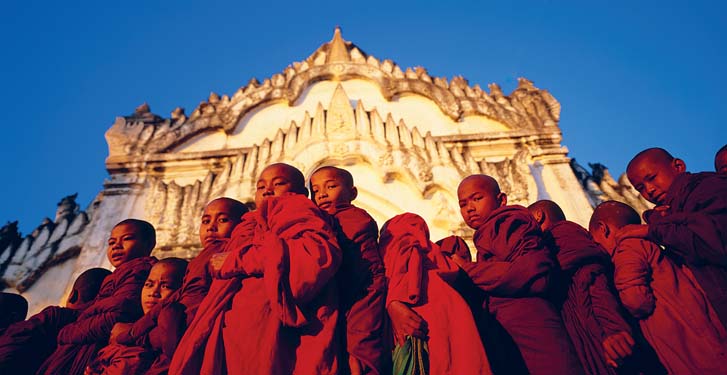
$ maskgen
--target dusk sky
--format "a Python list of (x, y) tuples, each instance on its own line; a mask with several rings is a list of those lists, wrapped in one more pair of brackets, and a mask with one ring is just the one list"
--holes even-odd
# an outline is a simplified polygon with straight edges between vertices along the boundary
[(165, 117), (178, 105), (190, 112), (212, 92), (231, 95), (255, 76), (260, 81), (305, 58), (331, 38), (335, 26), (340, 24), (344, 38), (380, 60), (391, 59), (403, 67), (424, 66), (431, 76), (463, 76), (472, 84), (499, 83), (507, 95), (516, 87), (517, 77), (528, 77), (537, 87), (550, 91), (561, 103), (562, 142), (579, 163), (602, 162), (618, 177), (632, 156), (644, 148), (660, 145), (686, 161), (689, 171), (713, 170), (713, 155), (727, 140), (724, 91), (727, 86), (727, 8), (724, 2), (627, 1), (622, 3), (585, 1), (447, 1), (425, 2), (368, 1), (324, 2), (303, 1), (288, 3), (278, 1), (238, 2), (206, 1), (41, 2), (9, 0), (0, 14), (2, 108), (0, 150), (4, 173), (0, 196), (0, 224), (17, 219), (24, 235), (33, 230), (45, 216), (53, 218), (58, 201), (64, 196), (78, 192), (78, 201), (83, 210), (102, 189), (107, 174), (104, 163), (109, 151), (103, 135), (117, 116), (130, 115), (138, 105), (147, 101), (153, 112)]

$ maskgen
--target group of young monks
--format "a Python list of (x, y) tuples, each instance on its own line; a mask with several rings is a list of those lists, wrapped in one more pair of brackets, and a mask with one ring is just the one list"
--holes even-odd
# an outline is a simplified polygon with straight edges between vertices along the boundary
[(629, 180), (644, 197), (656, 206), (642, 215), (624, 203), (609, 200), (595, 208), (588, 230), (568, 220), (556, 203), (542, 199), (527, 208), (509, 204), (494, 178), (477, 174), (462, 179), (457, 191), (462, 218), (474, 230), (475, 262), (465, 241), (454, 236), (432, 242), (426, 222), (413, 212), (392, 217), (379, 229), (371, 215), (350, 203), (358, 196), (351, 173), (336, 167), (323, 167), (314, 172), (307, 184), (301, 171), (282, 162), (263, 169), (256, 186), (255, 212), (232, 198), (215, 198), (204, 207), (199, 232), (203, 249), (193, 260), (153, 258), (155, 231), (151, 223), (131, 218), (118, 223), (109, 234), (107, 256), (115, 271), (93, 268), (78, 276), (65, 307), (51, 306), (26, 320), (11, 308), (17, 295), (1, 295), (0, 370), (2, 374), (626, 374), (727, 374), (727, 145), (716, 156), (716, 172), (688, 173), (683, 161), (656, 147), (637, 154), (626, 168)]

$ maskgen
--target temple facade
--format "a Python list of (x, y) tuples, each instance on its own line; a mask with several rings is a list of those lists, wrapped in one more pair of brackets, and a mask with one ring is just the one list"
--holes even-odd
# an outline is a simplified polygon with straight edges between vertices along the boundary
[(102, 191), (86, 209), (81, 211), (73, 196), (61, 200), (55, 220), (46, 219), (33, 233), (22, 238), (12, 222), (0, 230), (0, 274), (6, 289), (25, 294), (32, 312), (64, 300), (76, 276), (90, 267), (107, 267), (106, 238), (115, 223), (131, 217), (150, 221), (157, 229), (156, 257), (192, 257), (199, 251), (198, 226), (203, 206), (211, 199), (225, 195), (253, 205), (256, 177), (268, 163), (285, 162), (298, 167), (308, 177), (318, 167), (329, 165), (344, 167), (352, 173), (359, 193), (355, 204), (367, 210), (380, 225), (393, 216), (410, 210), (428, 221), (433, 240), (452, 234), (472, 238), (459, 213), (456, 191), (459, 181), (469, 174), (484, 173), (496, 178), (511, 204), (527, 205), (542, 198), (557, 201), (570, 220), (586, 225), (595, 204), (605, 199), (622, 200), (643, 211), (647, 206), (624, 178), (616, 182), (601, 165), (590, 173), (570, 160), (559, 129), (560, 103), (547, 91), (535, 87), (531, 81), (520, 77), (517, 89), (506, 96), (497, 84), (489, 84), (488, 92), (460, 77), (448, 79), (430, 76), (423, 67), (403, 69), (390, 60), (379, 60), (344, 39), (337, 28), (331, 41), (320, 46), (309, 57), (260, 82), (254, 79), (230, 96), (213, 94), (188, 115), (179, 107), (167, 118), (154, 114), (145, 103), (130, 116), (118, 117), (105, 136), (110, 150), (106, 163), (109, 176)]

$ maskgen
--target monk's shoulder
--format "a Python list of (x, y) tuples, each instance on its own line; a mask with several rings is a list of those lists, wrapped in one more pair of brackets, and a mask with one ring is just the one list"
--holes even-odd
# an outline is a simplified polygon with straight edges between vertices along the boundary
[(367, 211), (358, 207), (352, 205), (342, 210), (338, 211), (334, 216), (341, 228), (348, 236), (365, 232), (371, 232), (378, 233), (378, 226), (376, 222)]
[(512, 228), (521, 229), (537, 229), (540, 234), (539, 225), (533, 217), (528, 209), (519, 205), (506, 205), (493, 210), (492, 212), (480, 227), (476, 231), (487, 237), (507, 236), (512, 232)]

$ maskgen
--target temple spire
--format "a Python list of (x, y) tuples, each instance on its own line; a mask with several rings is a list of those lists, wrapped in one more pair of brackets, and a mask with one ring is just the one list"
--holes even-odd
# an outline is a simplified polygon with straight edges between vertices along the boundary
[(346, 44), (342, 37), (341, 32), (341, 28), (338, 26), (336, 26), (332, 40), (329, 43), (329, 50), (326, 57), (326, 63), (339, 62), (349, 62), (350, 58)]

